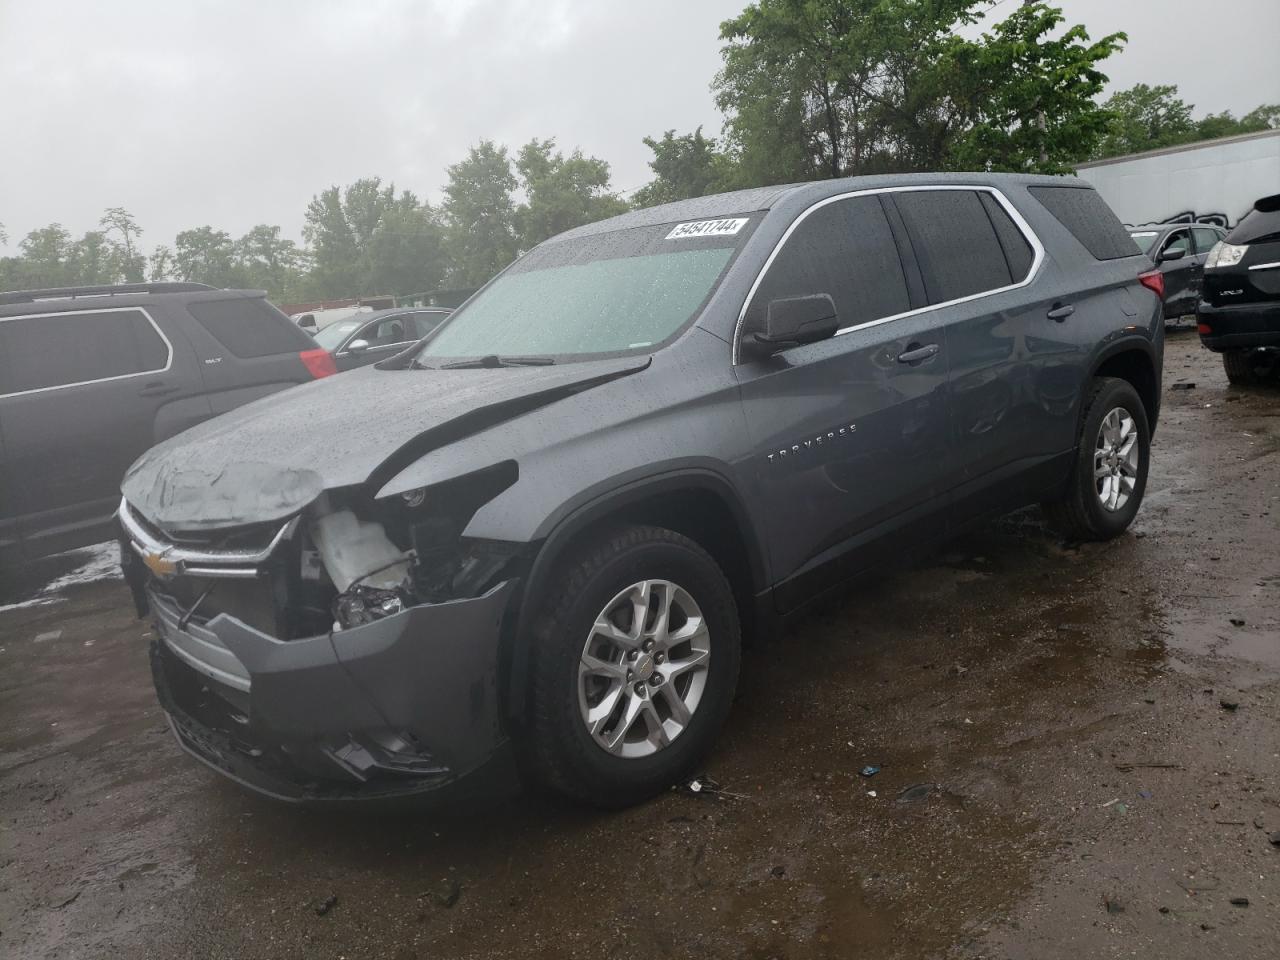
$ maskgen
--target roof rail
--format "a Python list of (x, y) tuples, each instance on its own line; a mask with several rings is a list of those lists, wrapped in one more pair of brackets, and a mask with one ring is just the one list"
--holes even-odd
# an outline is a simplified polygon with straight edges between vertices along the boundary
[(99, 296), (139, 294), (178, 293), (205, 291), (218, 289), (209, 285), (195, 282), (156, 282), (154, 283), (134, 283), (111, 285), (81, 286), (0, 292), (0, 305), (33, 302), (37, 300)]

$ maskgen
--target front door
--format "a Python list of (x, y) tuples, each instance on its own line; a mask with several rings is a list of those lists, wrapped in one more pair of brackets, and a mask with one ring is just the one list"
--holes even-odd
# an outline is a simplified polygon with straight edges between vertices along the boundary
[[(1189, 229), (1180, 229), (1171, 232), (1164, 240), (1157, 254), (1157, 262), (1164, 279), (1165, 293), (1165, 318), (1172, 319), (1195, 312), (1198, 276), (1202, 276), (1202, 269), (1198, 271)], [(1183, 251), (1182, 257), (1167, 260), (1163, 259), (1168, 254), (1179, 249)]]
[(748, 304), (739, 335), (745, 337), (762, 328), (770, 300), (827, 293), (836, 305), (841, 332), (826, 341), (791, 348), (767, 359), (740, 362), (736, 369), (755, 456), (742, 470), (758, 516), (765, 517), (772, 575), (780, 608), (786, 610), (874, 562), (874, 545), (901, 547), (936, 519), (951, 462), (946, 425), (947, 342), (935, 314), (898, 317), (915, 307), (896, 238), (880, 195), (842, 198), (811, 208), (784, 242)]

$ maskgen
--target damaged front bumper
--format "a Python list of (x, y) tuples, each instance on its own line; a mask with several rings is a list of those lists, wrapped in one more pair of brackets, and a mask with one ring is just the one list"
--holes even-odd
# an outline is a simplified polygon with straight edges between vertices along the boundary
[(483, 765), (503, 742), (499, 704), (499, 649), (503, 618), (517, 581), (509, 579), (475, 598), (414, 606), (368, 624), (318, 636), (281, 641), (225, 613), (204, 621), (190, 615), (152, 578), (145, 587), (158, 634), (151, 653), (157, 692), (180, 744), (198, 759), (253, 790), (289, 801), (414, 794), (438, 789)]

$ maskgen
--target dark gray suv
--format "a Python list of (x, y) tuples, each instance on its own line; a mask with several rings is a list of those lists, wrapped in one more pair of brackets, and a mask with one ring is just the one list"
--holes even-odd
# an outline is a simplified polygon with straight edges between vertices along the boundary
[(266, 300), (264, 291), (220, 290), (198, 283), (157, 283), (0, 292), (0, 567), (113, 538), (120, 483), (128, 466), (152, 444), (251, 400), (335, 371), (332, 358)]
[(152, 656), (159, 695), (183, 747), (211, 766), (255, 789), (289, 800), (430, 791), (476, 769), (509, 739), (528, 774), (567, 795), (607, 807), (635, 802), (686, 776), (704, 760), (733, 701), (743, 635), (762, 634), (860, 573), (996, 514), (1038, 501), (1070, 539), (1114, 538), (1131, 523), (1143, 495), (1159, 402), (1163, 340), (1159, 275), (1096, 193), (1076, 179), (962, 174), (862, 178), (750, 190), (646, 209), (563, 234), (530, 251), (471, 298), (414, 351), (231, 414), (157, 447), (129, 470), (120, 509), (129, 582), (158, 625)]

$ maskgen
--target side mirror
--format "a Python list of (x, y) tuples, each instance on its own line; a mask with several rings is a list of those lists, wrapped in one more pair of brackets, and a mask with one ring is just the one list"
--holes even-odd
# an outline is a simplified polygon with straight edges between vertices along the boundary
[(346, 351), (353, 354), (359, 354), (369, 350), (370, 344), (368, 340), (361, 338), (357, 338), (349, 343), (346, 348)]
[(742, 342), (743, 353), (754, 359), (762, 359), (794, 346), (821, 341), (834, 336), (839, 327), (834, 301), (828, 294), (819, 294), (807, 296), (772, 300), (767, 307), (765, 332), (752, 334)]
[(1160, 255), (1160, 262), (1172, 261), (1184, 258), (1187, 254), (1187, 249), (1183, 246), (1174, 246), (1163, 251)]
[(299, 327), (312, 333), (317, 332), (317, 324), (314, 315), (306, 314), (299, 318), (297, 322)]

